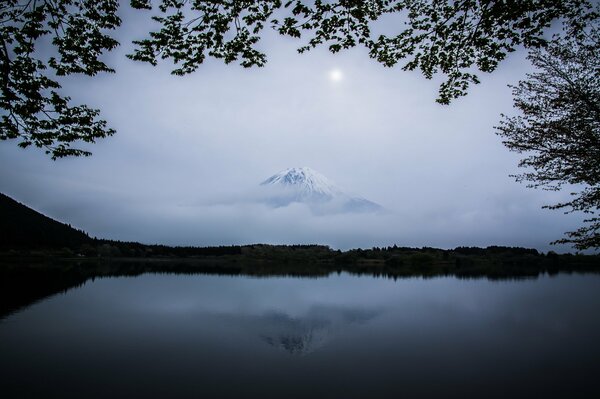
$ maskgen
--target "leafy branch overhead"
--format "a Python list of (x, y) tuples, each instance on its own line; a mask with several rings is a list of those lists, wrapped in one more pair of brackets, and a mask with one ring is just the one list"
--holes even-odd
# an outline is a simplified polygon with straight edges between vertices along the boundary
[[(98, 119), (99, 111), (84, 105), (74, 106), (70, 104), (70, 98), (59, 93), (60, 85), (55, 77), (77, 73), (89, 75), (114, 71), (97, 58), (105, 51), (110, 51), (118, 45), (117, 41), (102, 32), (118, 27), (121, 21), (116, 15), (118, 0), (84, 0), (80, 1), (66, 0), (4, 0), (0, 6), (0, 107), (1, 111), (0, 130), (0, 140), (19, 139), (18, 145), (23, 148), (33, 145), (44, 148), (54, 159), (66, 156), (90, 155), (88, 151), (72, 147), (76, 142), (93, 142), (97, 139), (111, 135), (115, 132), (107, 127), (107, 122)], [(45, 40), (50, 40), (56, 51), (52, 56), (43, 59), (44, 49), (36, 47)]]
[[(150, 33), (148, 38), (134, 42), (137, 46), (130, 58), (155, 64), (160, 59), (170, 59), (179, 66), (172, 73), (181, 75), (193, 72), (208, 57), (220, 58), (226, 63), (237, 61), (244, 67), (264, 66), (267, 54), (260, 50), (259, 44), (264, 28), (269, 26), (280, 34), (305, 40), (297, 50), (302, 53), (323, 44), (333, 53), (360, 45), (366, 48), (370, 57), (390, 68), (400, 63), (404, 70), (419, 70), (428, 79), (439, 73), (446, 77), (439, 90), (438, 102), (448, 104), (454, 99), (466, 94), (470, 84), (480, 82), (476, 72), (492, 72), (505, 57), (519, 46), (538, 48), (547, 44), (543, 34), (553, 21), (561, 18), (567, 29), (575, 30), (596, 16), (587, 0), (442, 0), (349, 0), (331, 1), (227, 0), (217, 1), (195, 0), (161, 0), (158, 6), (158, 13), (152, 17), (161, 27)], [(377, 20), (392, 13), (397, 19), (397, 32), (393, 34), (374, 34), (378, 27)], [(130, 3), (135, 8), (152, 10), (151, 0), (135, 0)]]
[[(440, 88), (438, 102), (448, 104), (453, 99), (466, 94), (470, 84), (478, 82), (477, 71), (492, 72), (506, 55), (520, 45), (534, 49), (545, 45), (544, 30), (557, 18), (573, 32), (597, 16), (586, 0), (343, 0), (338, 1), (222, 0), (159, 0), (155, 8), (150, 0), (131, 0), (131, 7), (150, 11), (160, 27), (146, 38), (135, 42), (136, 48), (129, 58), (155, 64), (161, 59), (171, 59), (177, 66), (172, 73), (182, 75), (194, 72), (207, 57), (222, 59), (225, 63), (238, 62), (244, 67), (263, 66), (267, 58), (259, 45), (265, 28), (273, 29), (280, 34), (304, 40), (298, 50), (302, 53), (323, 44), (333, 53), (360, 45), (367, 49), (369, 55), (387, 67), (399, 64), (406, 70), (420, 70), (428, 80), (438, 73), (446, 77)], [(16, 139), (21, 147), (37, 146), (45, 149), (53, 158), (91, 154), (77, 146), (115, 134), (99, 116), (99, 111), (84, 105), (71, 105), (71, 99), (60, 92), (60, 77), (72, 74), (94, 75), (100, 72), (114, 72), (99, 58), (119, 44), (109, 33), (120, 25), (119, 0), (4, 0), (0, 5), (0, 140)], [(396, 17), (398, 30), (393, 34), (376, 34), (379, 19), (389, 15)]]

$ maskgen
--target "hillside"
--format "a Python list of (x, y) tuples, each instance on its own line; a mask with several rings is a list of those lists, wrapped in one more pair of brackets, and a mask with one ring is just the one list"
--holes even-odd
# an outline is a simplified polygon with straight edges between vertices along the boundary
[[(341, 251), (322, 245), (237, 245), (214, 247), (175, 247), (91, 238), (85, 233), (41, 214), (0, 193), (0, 275), (29, 272), (40, 273), (61, 272), (75, 266), (68, 263), (69, 259), (78, 263), (86, 260), (85, 273), (92, 273), (98, 267), (106, 273), (106, 265), (94, 266), (91, 262), (106, 260), (118, 262), (113, 265), (112, 273), (171, 272), (208, 272), (259, 275), (323, 275), (343, 271), (359, 274), (383, 275), (392, 277), (453, 275), (464, 277), (486, 277), (490, 278), (533, 277), (543, 273), (574, 272), (600, 272), (600, 256), (596, 255), (541, 253), (534, 249), (497, 246), (484, 248), (460, 247), (452, 249), (420, 248), (393, 246)], [(59, 262), (51, 268), (47, 261)]]
[(0, 249), (43, 248), (73, 248), (92, 241), (87, 234), (48, 217), (20, 203), (5, 195), (0, 193)]

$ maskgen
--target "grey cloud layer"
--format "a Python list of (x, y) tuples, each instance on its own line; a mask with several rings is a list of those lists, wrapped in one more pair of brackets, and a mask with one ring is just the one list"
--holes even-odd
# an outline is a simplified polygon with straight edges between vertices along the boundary
[[(76, 100), (99, 108), (119, 134), (92, 146), (93, 158), (50, 161), (40, 151), (18, 149), (14, 142), (0, 142), (0, 190), (45, 213), (102, 237), (172, 244), (214, 245), (259, 242), (284, 243), (324, 243), (342, 248), (390, 244), (449, 247), (459, 245), (521, 245), (548, 249), (547, 243), (578, 224), (581, 217), (539, 209), (542, 205), (555, 202), (569, 194), (529, 190), (508, 176), (516, 171), (517, 155), (508, 153), (492, 130), (502, 112), (511, 113), (510, 89), (505, 84), (517, 82), (529, 69), (522, 53), (514, 54), (492, 75), (483, 77), (483, 83), (473, 88), (468, 96), (447, 107), (434, 104), (438, 81), (427, 81), (416, 74), (380, 67), (359, 49), (333, 56), (322, 49), (300, 56), (291, 41), (271, 36), (264, 44), (270, 55), (266, 68), (250, 70), (209, 61), (194, 74), (183, 78), (170, 76), (166, 65), (155, 68), (126, 60), (127, 44), (110, 56), (118, 74), (92, 78), (74, 77), (65, 83), (65, 90)], [(305, 165), (318, 170), (349, 191), (358, 193), (392, 211), (385, 215), (315, 215), (300, 204), (274, 210), (251, 201), (213, 201), (237, 193), (249, 192), (265, 178), (284, 168)], [(138, 37), (145, 27), (126, 19), (123, 42)], [(332, 67), (344, 71), (344, 80), (334, 83), (327, 78)]]

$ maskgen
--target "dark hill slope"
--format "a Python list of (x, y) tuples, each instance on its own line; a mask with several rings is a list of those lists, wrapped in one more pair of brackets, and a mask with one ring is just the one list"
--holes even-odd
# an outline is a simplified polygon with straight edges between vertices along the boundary
[(92, 241), (86, 233), (75, 229), (66, 224), (54, 220), (20, 203), (5, 195), (0, 193), (0, 249), (43, 248), (61, 248), (66, 247), (71, 248), (80, 246), (82, 244)]

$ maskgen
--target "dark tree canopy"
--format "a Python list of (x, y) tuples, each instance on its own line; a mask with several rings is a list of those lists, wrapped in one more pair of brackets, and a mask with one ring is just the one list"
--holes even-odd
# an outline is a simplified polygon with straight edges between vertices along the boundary
[(551, 43), (547, 47), (531, 52), (529, 59), (538, 70), (513, 87), (514, 104), (521, 114), (513, 117), (505, 117), (496, 129), (509, 149), (527, 155), (520, 162), (520, 167), (528, 168), (526, 172), (517, 176), (517, 180), (530, 182), (530, 186), (558, 190), (564, 185), (572, 185), (572, 199), (567, 202), (546, 206), (551, 209), (565, 209), (569, 212), (580, 211), (590, 214), (585, 226), (576, 231), (567, 233), (567, 237), (556, 242), (563, 243), (573, 243), (577, 249), (600, 248), (600, 218), (596, 216), (600, 208), (600, 28), (596, 22), (590, 28)]
[[(98, 119), (99, 111), (84, 105), (74, 106), (70, 104), (70, 98), (58, 92), (61, 86), (56, 77), (77, 73), (91, 75), (113, 71), (98, 58), (104, 51), (109, 51), (118, 45), (117, 41), (103, 33), (119, 26), (120, 20), (116, 15), (118, 0), (3, 0), (0, 5), (0, 140), (19, 139), (18, 145), (22, 147), (33, 145), (44, 148), (54, 158), (75, 155), (89, 155), (89, 152), (72, 147), (75, 142), (93, 142), (97, 139), (112, 135), (114, 131), (108, 128), (106, 121)], [(43, 41), (51, 41), (55, 51), (52, 55), (43, 58)]]
[[(328, 1), (234, 0), (216, 1), (194, 0), (160, 0), (159, 13), (152, 18), (162, 26), (145, 39), (135, 42), (138, 46), (131, 58), (156, 64), (157, 60), (168, 58), (181, 65), (172, 72), (181, 75), (192, 72), (209, 56), (222, 59), (227, 63), (238, 61), (245, 67), (265, 65), (266, 55), (257, 48), (262, 32), (269, 25), (281, 34), (305, 40), (298, 51), (302, 53), (323, 44), (333, 53), (360, 45), (366, 48), (370, 56), (389, 68), (401, 62), (404, 70), (419, 70), (428, 79), (441, 72), (447, 79), (440, 87), (438, 102), (448, 104), (455, 98), (465, 95), (471, 83), (480, 83), (475, 71), (492, 72), (503, 59), (520, 45), (530, 48), (539, 48), (547, 42), (543, 34), (553, 21), (562, 18), (565, 26), (578, 28), (594, 15), (587, 0), (350, 0)], [(393, 35), (378, 35), (371, 33), (379, 18), (393, 13), (398, 19), (398, 32)], [(141, 9), (152, 9), (151, 0), (133, 0), (131, 6)]]
[[(155, 64), (161, 59), (169, 59), (177, 65), (172, 73), (182, 75), (193, 72), (208, 57), (222, 59), (225, 63), (238, 62), (244, 67), (263, 66), (268, 58), (260, 49), (259, 41), (266, 28), (304, 41), (298, 49), (301, 53), (323, 44), (333, 53), (359, 45), (365, 47), (370, 56), (389, 68), (398, 64), (405, 70), (420, 70), (428, 80), (438, 73), (447, 78), (440, 88), (438, 102), (445, 104), (467, 93), (469, 85), (479, 81), (476, 72), (492, 72), (505, 57), (518, 46), (536, 49), (547, 44), (543, 34), (553, 21), (560, 19), (566, 28), (578, 30), (595, 17), (588, 0), (341, 0), (337, 1), (225, 0), (157, 0), (155, 9), (150, 0), (131, 0), (132, 8), (149, 10), (160, 27), (147, 37), (135, 42), (137, 46), (130, 58)], [(0, 5), (0, 140), (16, 139), (21, 147), (35, 146), (44, 148), (54, 159), (65, 156), (90, 155), (88, 151), (77, 148), (78, 143), (95, 141), (115, 133), (99, 115), (99, 111), (83, 105), (71, 105), (70, 98), (60, 92), (60, 77), (74, 73), (90, 75), (113, 70), (98, 58), (119, 44), (109, 33), (120, 25), (118, 0), (3, 0)], [(375, 34), (377, 21), (385, 15), (393, 15), (398, 20), (398, 31), (391, 35)]]

